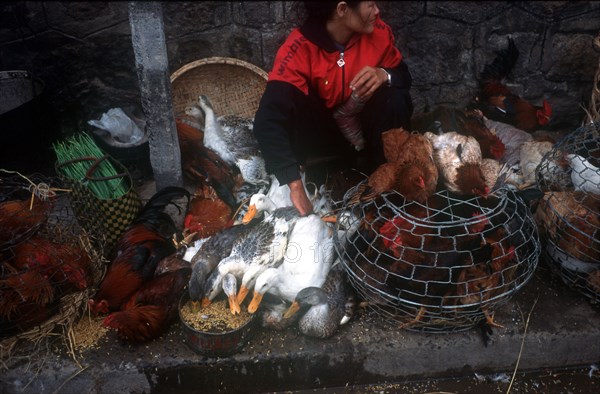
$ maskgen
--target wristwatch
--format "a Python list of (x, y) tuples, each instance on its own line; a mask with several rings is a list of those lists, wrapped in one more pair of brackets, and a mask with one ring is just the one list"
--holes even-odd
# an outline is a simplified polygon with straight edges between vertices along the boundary
[(386, 73), (387, 77), (387, 81), (386, 86), (390, 87), (392, 83), (391, 82), (391, 75), (388, 71), (383, 68), (380, 68)]

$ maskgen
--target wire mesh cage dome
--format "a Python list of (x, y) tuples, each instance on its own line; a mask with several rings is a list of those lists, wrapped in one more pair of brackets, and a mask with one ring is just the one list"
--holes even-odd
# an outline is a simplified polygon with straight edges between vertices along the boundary
[(75, 215), (68, 201), (64, 186), (58, 178), (35, 174), (25, 176), (0, 176), (0, 208), (2, 220), (1, 232), (7, 241), (0, 250), (0, 346), (2, 358), (11, 352), (6, 351), (21, 339), (37, 340), (50, 333), (59, 324), (67, 324), (75, 319), (94, 287), (99, 281), (103, 273), (104, 263), (94, 251), (89, 240), (77, 223)]
[[(396, 191), (383, 193), (380, 198), (352, 206), (345, 198), (338, 216), (338, 226), (349, 220), (358, 222), (355, 231), (335, 240), (336, 250), (347, 271), (352, 284), (365, 301), (383, 317), (400, 323), (400, 327), (415, 331), (444, 332), (465, 330), (492, 316), (497, 307), (504, 303), (530, 279), (537, 265), (540, 252), (538, 233), (529, 207), (513, 191), (501, 188), (485, 199), (480, 197), (464, 198), (454, 196), (445, 190), (437, 191), (424, 205), (414, 201), (408, 202)], [(345, 196), (353, 194), (353, 187)]]
[(544, 255), (552, 271), (560, 277), (564, 283), (588, 297), (595, 302), (600, 301), (600, 124), (590, 123), (565, 136), (543, 158), (536, 171), (536, 180), (539, 188), (545, 192), (535, 211), (535, 218), (540, 230), (540, 234), (544, 247)]

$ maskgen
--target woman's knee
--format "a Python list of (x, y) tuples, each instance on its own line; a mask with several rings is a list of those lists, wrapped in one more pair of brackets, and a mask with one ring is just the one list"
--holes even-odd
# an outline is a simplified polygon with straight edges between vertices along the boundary
[(392, 89), (380, 89), (369, 101), (365, 107), (362, 119), (363, 124), (371, 126), (376, 131), (382, 132), (392, 128), (400, 127), (410, 128), (410, 119), (413, 113), (413, 106), (411, 97), (408, 90), (391, 88)]

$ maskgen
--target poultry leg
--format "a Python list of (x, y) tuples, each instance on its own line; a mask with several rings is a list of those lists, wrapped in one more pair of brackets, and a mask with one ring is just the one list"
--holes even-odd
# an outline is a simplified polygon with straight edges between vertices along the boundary
[(421, 306), (414, 319), (406, 323), (402, 323), (399, 327), (399, 329), (404, 329), (412, 326), (420, 322), (424, 315), (426, 310), (425, 307)]
[(486, 318), (486, 321), (488, 325), (499, 328), (504, 328), (506, 327), (494, 321), (494, 312), (491, 312), (491, 313), (484, 309), (482, 309), (483, 312)]

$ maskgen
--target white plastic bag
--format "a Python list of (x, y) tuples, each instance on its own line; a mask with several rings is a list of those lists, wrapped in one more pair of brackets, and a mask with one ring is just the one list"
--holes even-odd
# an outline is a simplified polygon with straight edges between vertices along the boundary
[(121, 108), (111, 108), (109, 111), (103, 114), (100, 120), (89, 120), (87, 123), (93, 126), (108, 131), (112, 137), (116, 141), (127, 144), (134, 144), (140, 141), (143, 137), (143, 133), (133, 120), (127, 116)]

